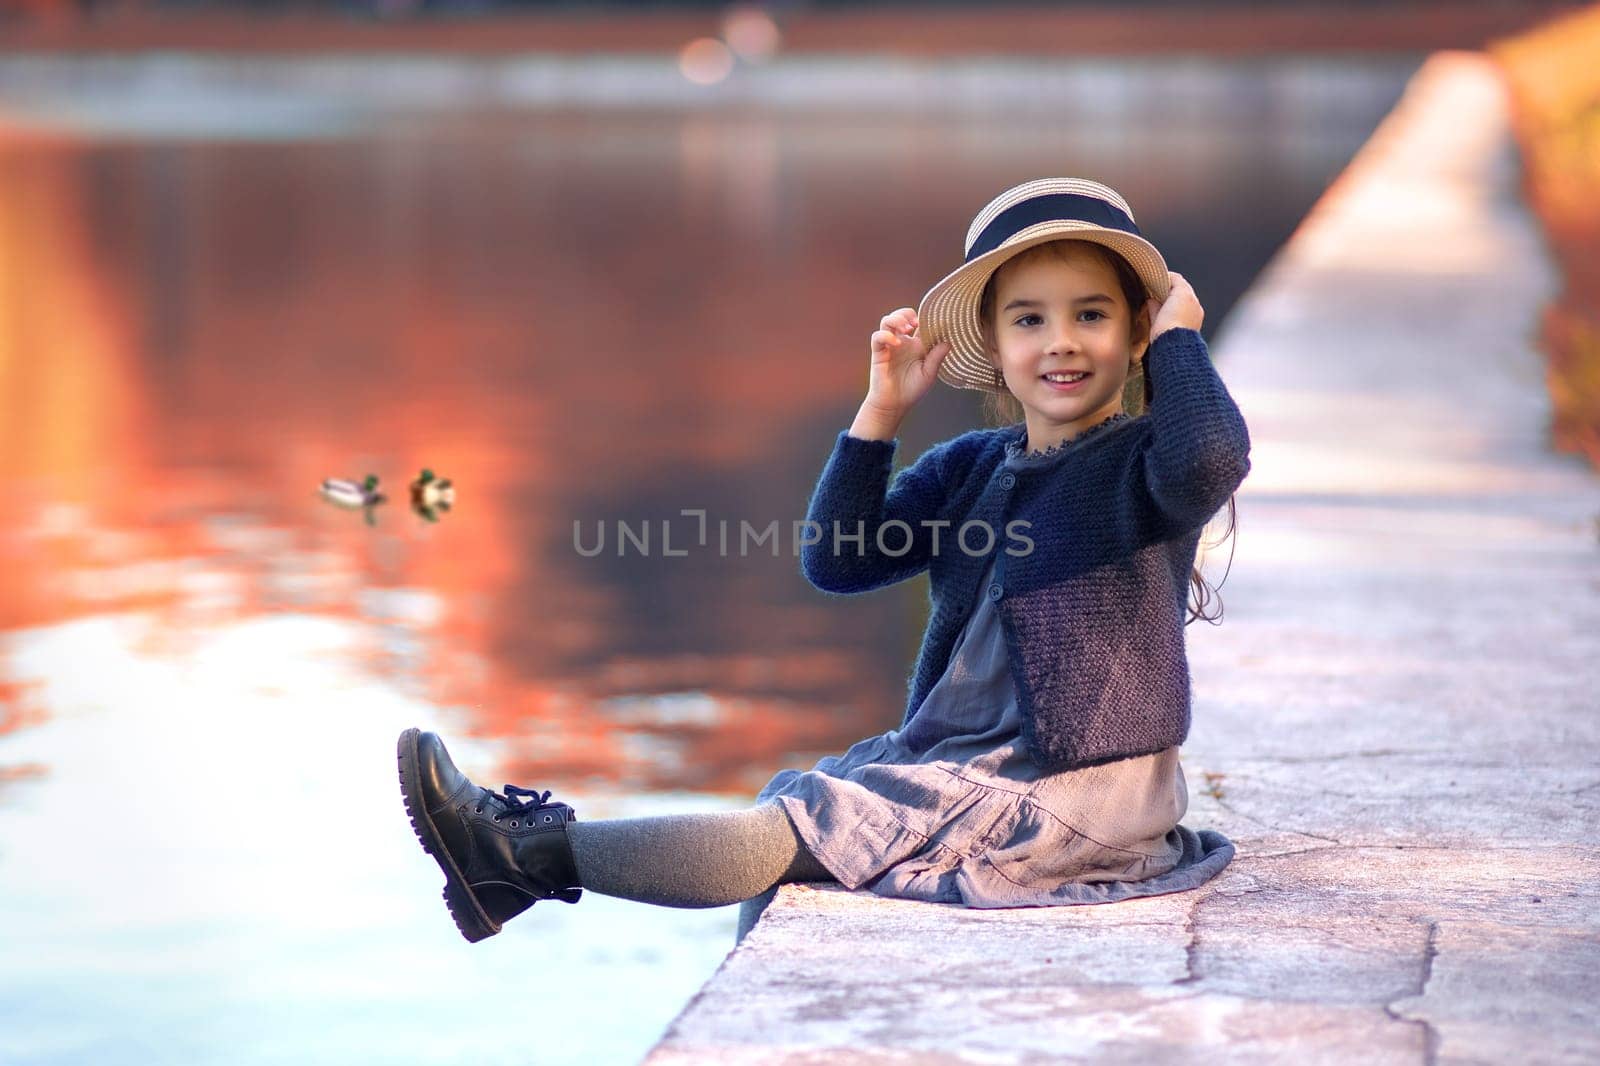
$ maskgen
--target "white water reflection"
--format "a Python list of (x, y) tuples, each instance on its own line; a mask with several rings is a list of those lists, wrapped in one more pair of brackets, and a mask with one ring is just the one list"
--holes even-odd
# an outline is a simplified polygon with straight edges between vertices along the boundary
[[(6, 784), (0, 815), (0, 959), (0, 1061), (39, 1063), (457, 1062), (491, 1054), (550, 1064), (637, 1061), (732, 947), (738, 908), (676, 911), (588, 894), (577, 904), (541, 903), (487, 941), (472, 946), (460, 938), (439, 897), (443, 877), (414, 841), (400, 805), (394, 739), (409, 724), (442, 730), (462, 768), (494, 787), (495, 745), (472, 743), (448, 717), (347, 666), (368, 636), (357, 623), (283, 614), (208, 630), (179, 654), (141, 652), (156, 620), (133, 612), (15, 632), (4, 637), (6, 676), (37, 687), (49, 719), (5, 739), (7, 761), (43, 764), (44, 774)], [(728, 801), (680, 793), (632, 800), (566, 794), (584, 818), (727, 808)], [(629, 1016), (619, 1025), (615, 989), (629, 991)]]

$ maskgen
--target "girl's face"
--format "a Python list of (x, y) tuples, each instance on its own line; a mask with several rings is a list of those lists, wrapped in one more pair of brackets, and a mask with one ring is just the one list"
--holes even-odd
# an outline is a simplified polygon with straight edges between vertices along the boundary
[[(1122, 393), (1132, 362), (1143, 357), (1148, 333), (1148, 311), (1142, 307), (1132, 315), (1114, 270), (1092, 252), (1074, 250), (1063, 257), (1054, 254), (1006, 262), (995, 275), (995, 312), (988, 353), (1025, 412), (1028, 448), (1038, 450), (1071, 438), (1123, 409)], [(1063, 373), (1088, 375), (1075, 383), (1059, 383), (1049, 378)]]

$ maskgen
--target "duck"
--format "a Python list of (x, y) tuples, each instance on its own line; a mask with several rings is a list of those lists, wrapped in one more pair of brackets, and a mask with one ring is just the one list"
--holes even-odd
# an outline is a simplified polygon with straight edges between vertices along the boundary
[(377, 490), (379, 479), (377, 475), (369, 473), (363, 481), (359, 483), (348, 479), (330, 478), (324, 480), (319, 491), (322, 498), (333, 505), (349, 510), (364, 509), (367, 524), (375, 525), (375, 508), (386, 501), (387, 497)]
[(423, 468), (418, 477), (410, 483), (411, 506), (415, 513), (429, 521), (438, 522), (438, 511), (450, 511), (455, 498), (455, 492), (451, 479), (438, 479), (431, 469)]

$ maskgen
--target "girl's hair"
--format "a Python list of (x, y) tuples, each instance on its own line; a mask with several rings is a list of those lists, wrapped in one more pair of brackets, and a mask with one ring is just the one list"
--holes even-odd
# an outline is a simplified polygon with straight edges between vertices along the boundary
[[(996, 297), (996, 277), (1006, 266), (1049, 257), (1066, 260), (1075, 253), (1087, 252), (1097, 257), (1115, 272), (1130, 315), (1130, 346), (1133, 341), (1132, 331), (1140, 310), (1148, 298), (1143, 282), (1125, 258), (1103, 245), (1090, 241), (1065, 238), (1048, 241), (1025, 250), (1007, 261), (989, 277), (982, 295), (979, 313), (985, 339), (991, 348), (995, 347), (994, 308)], [(1185, 626), (1200, 617), (1217, 625), (1222, 619), (1220, 595), (1206, 585), (1198, 563), (1191, 572), (1190, 583), (1193, 599)], [(1019, 401), (1007, 390), (988, 392), (984, 406), (985, 416), (992, 427), (1011, 425), (1024, 420), (1025, 414)], [(1142, 415), (1151, 403), (1151, 386), (1141, 358), (1126, 381), (1123, 392), (1123, 409), (1132, 416)], [(1236, 522), (1236, 502), (1231, 494), (1228, 501), (1228, 526), (1221, 537), (1225, 539), (1234, 533)], [(1203, 612), (1212, 597), (1216, 598), (1218, 610), (1214, 616)], [(1223, 581), (1231, 570), (1232, 548)]]

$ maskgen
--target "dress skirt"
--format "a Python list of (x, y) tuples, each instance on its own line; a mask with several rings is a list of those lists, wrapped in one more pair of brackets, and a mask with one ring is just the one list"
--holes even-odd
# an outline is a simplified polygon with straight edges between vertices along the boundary
[(810, 851), (847, 889), (866, 888), (878, 895), (987, 908), (1090, 904), (1183, 891), (1204, 884), (1232, 859), (1235, 847), (1223, 834), (1181, 826), (1189, 798), (1177, 748), (1076, 770), (1042, 773), (1025, 750), (998, 610), (987, 597), (980, 597), (943, 674), (906, 727), (860, 741), (841, 755), (824, 757), (810, 770), (783, 769), (761, 790), (756, 801), (781, 803)]

